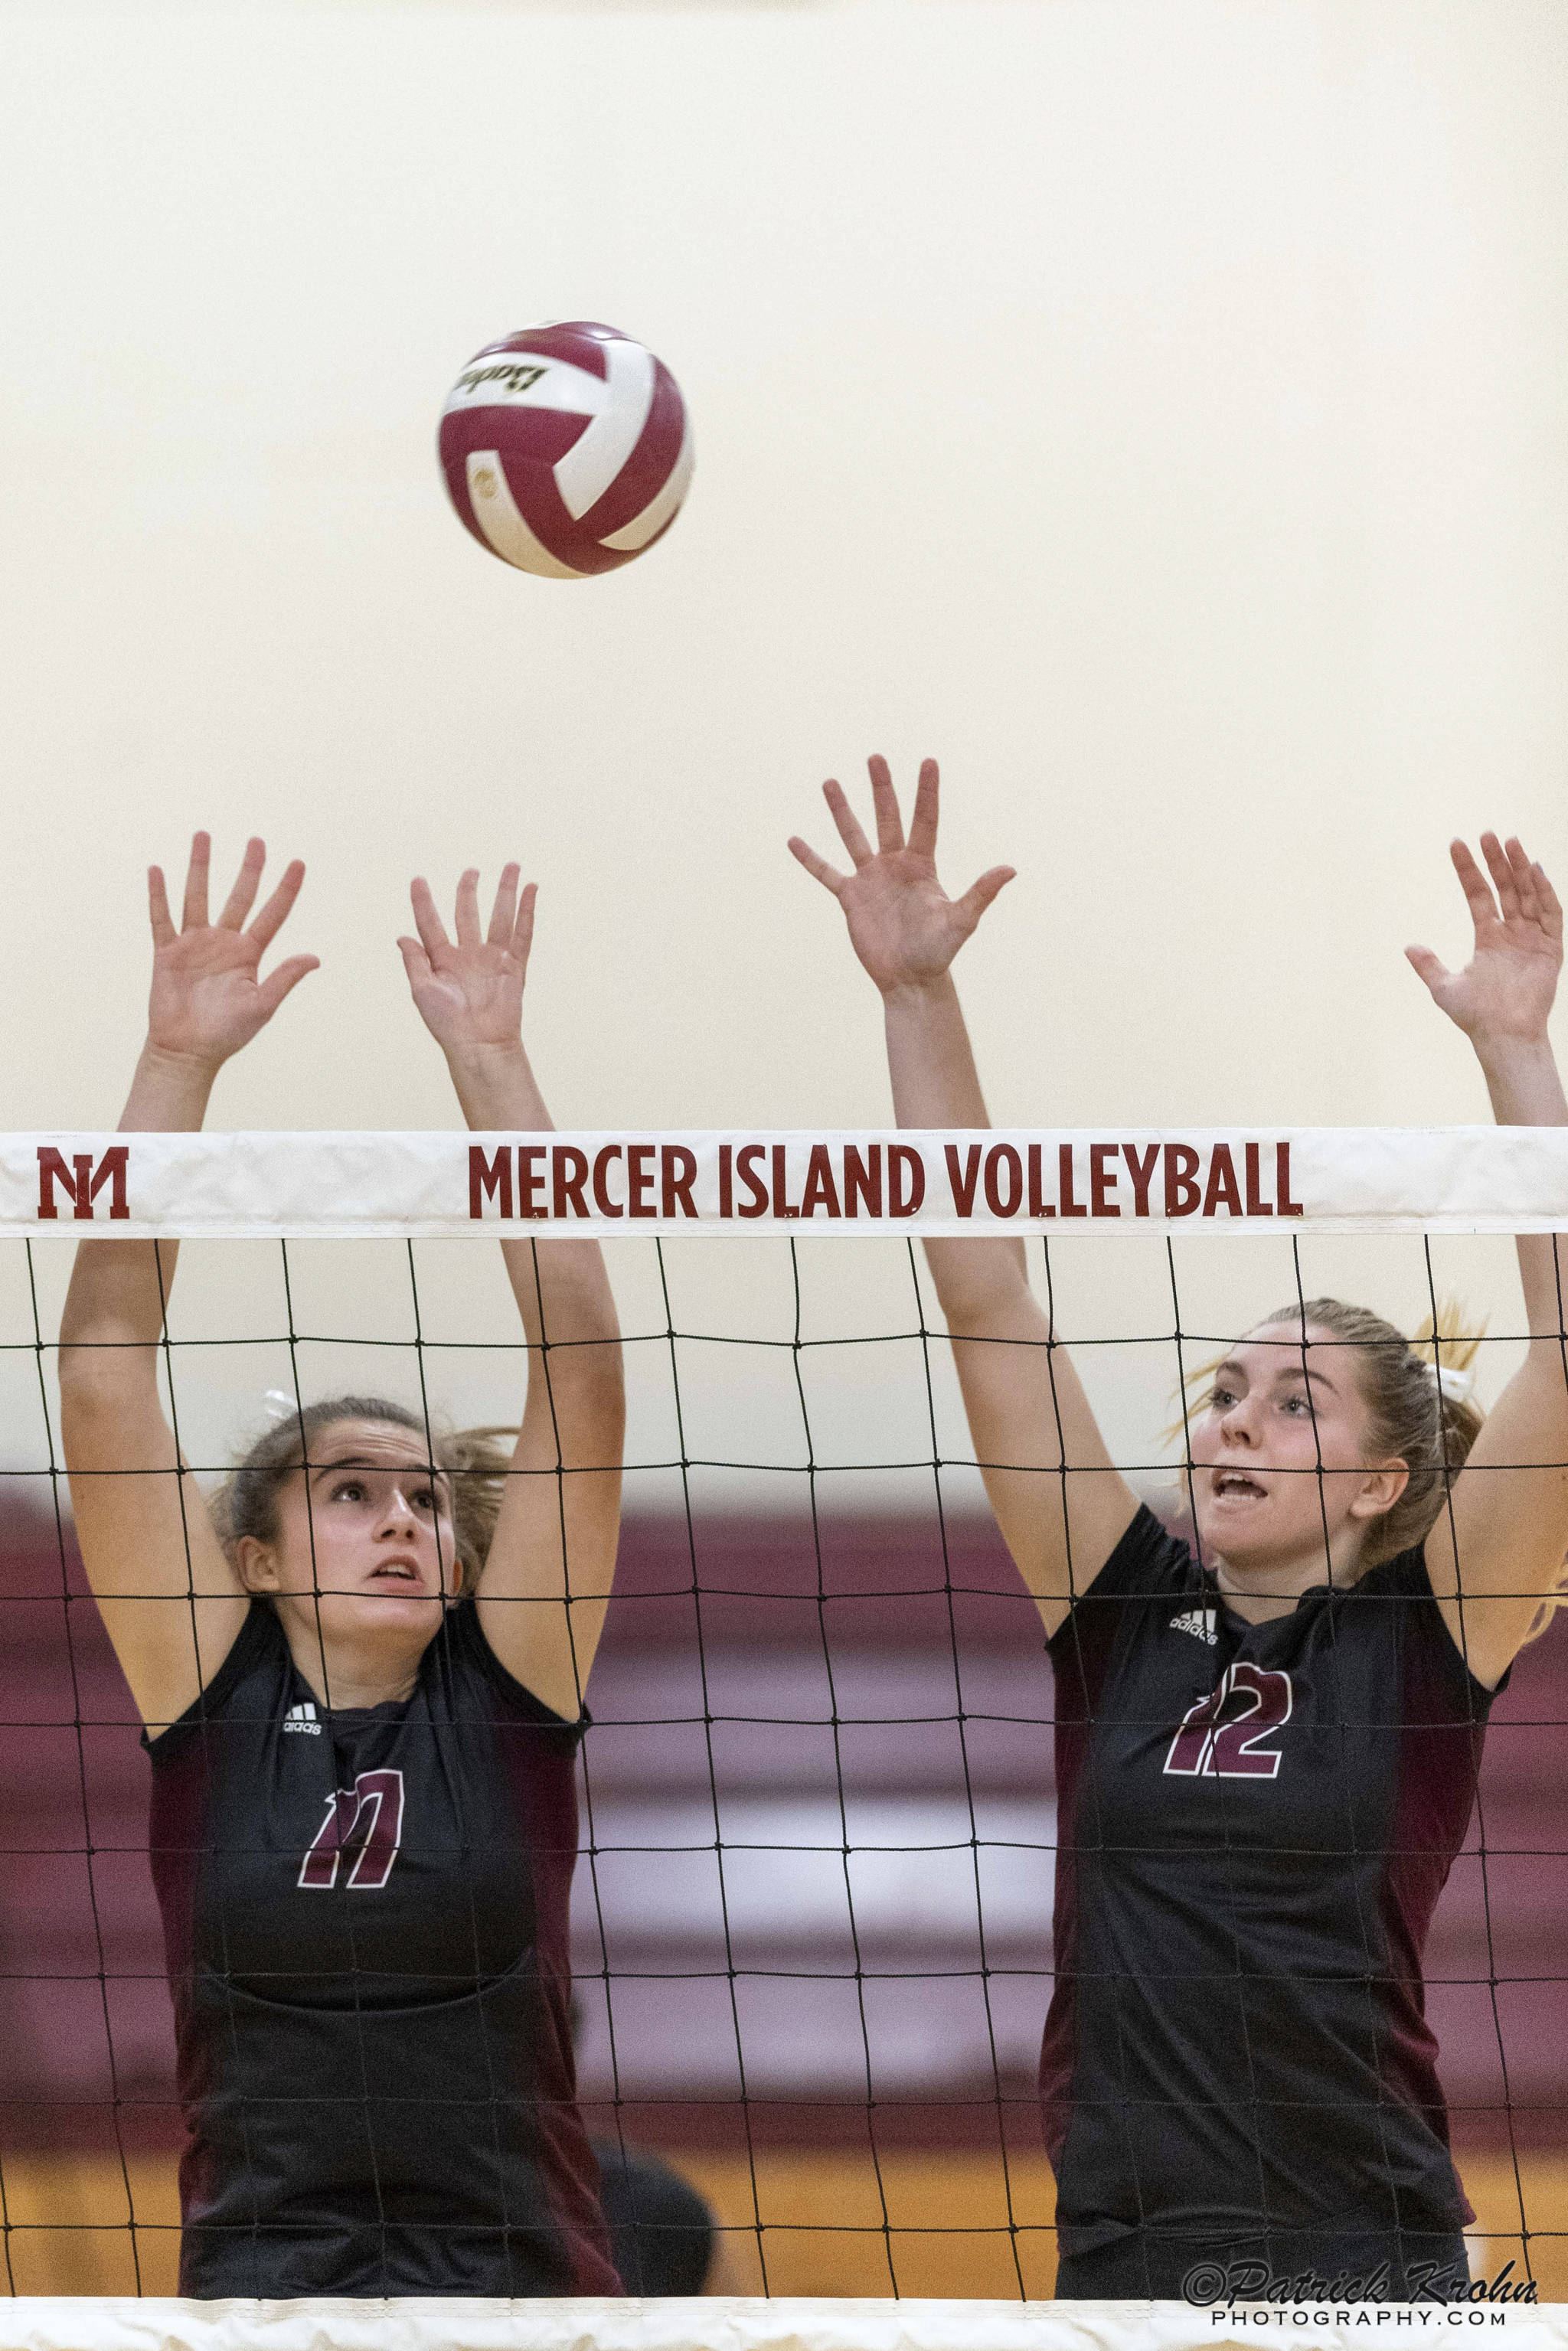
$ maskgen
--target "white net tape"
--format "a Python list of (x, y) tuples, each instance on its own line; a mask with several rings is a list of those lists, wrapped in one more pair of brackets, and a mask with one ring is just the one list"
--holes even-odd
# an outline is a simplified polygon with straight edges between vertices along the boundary
[(347, 1234), (396, 1234), (424, 1240), (507, 1223), (672, 1240), (697, 1232), (961, 1235), (969, 1232), (1115, 1232), (1129, 1226), (1176, 1232), (1274, 1232), (1298, 1225), (1322, 1232), (1543, 1232), (1568, 1225), (1568, 1130), (1531, 1126), (1272, 1126), (1247, 1131), (987, 1131), (983, 1134), (657, 1134), (248, 1135), (6, 1135), (0, 1139), (0, 1232), (47, 1232), (112, 1222), (126, 1239), (166, 1234), (327, 1239)]
[(1568, 2306), (1334, 2304), (1201, 2309), (1158, 2302), (1025, 2304), (982, 2300), (810, 2298), (497, 2300), (414, 2299), (201, 2303), (163, 2298), (22, 2297), (0, 2304), (0, 2351), (1197, 2351), (1197, 2346), (1310, 2340), (1321, 2351), (1362, 2351), (1370, 2341), (1503, 2340), (1512, 2351), (1562, 2351), (1568, 2339)]
[(11, 1134), (0, 1138), (0, 1233), (79, 1236), (83, 1225), (111, 1225), (123, 1237), (451, 1237), (495, 1228), (662, 1238), (709, 1234), (934, 1237), (1004, 1230), (1051, 1234), (1359, 1232), (1500, 1233), (1568, 1228), (1568, 1130), (1489, 1127), (1430, 1129), (1333, 1128), (1089, 1132), (1035, 1131), (486, 1134)]

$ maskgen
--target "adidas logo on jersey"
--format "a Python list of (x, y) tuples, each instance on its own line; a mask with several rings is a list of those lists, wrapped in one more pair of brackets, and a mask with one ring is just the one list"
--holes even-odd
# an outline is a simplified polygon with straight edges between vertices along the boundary
[(313, 1702), (307, 1701), (292, 1707), (285, 1717), (283, 1727), (285, 1732), (299, 1732), (317, 1736), (320, 1735), (321, 1729)]
[(1187, 1634), (1203, 1641), (1209, 1646), (1217, 1646), (1216, 1612), (1208, 1609), (1195, 1609), (1178, 1615), (1170, 1620), (1169, 1629)]

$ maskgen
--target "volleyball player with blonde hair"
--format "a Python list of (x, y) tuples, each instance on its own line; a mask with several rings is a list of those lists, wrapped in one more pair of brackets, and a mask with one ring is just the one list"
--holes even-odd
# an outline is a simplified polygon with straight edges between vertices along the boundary
[[(64, 1435), (78, 1532), (97, 1604), (145, 1724), (152, 1773), (152, 1849), (173, 1997), (183, 2115), (181, 2291), (194, 2295), (617, 2294), (574, 2082), (567, 1906), (578, 1844), (574, 1767), (586, 1678), (604, 1618), (617, 1540), (623, 1398), (618, 1322), (600, 1249), (583, 1239), (501, 1244), (529, 1352), (527, 1394), (514, 1449), (497, 1452), (491, 1432), (442, 1439), (418, 1412), (380, 1397), (341, 1396), (288, 1412), (240, 1464), (210, 1511), (183, 1462), (159, 1395), (160, 1350), (178, 1251), (172, 1244), (93, 1238), (78, 1248), (60, 1336)], [(316, 959), (296, 955), (261, 979), (259, 961), (292, 908), (304, 872), (296, 862), (253, 919), (266, 852), (253, 840), (224, 912), (208, 919), (208, 841), (196, 835), (177, 930), (158, 869), (151, 873), (153, 970), (148, 1031), (120, 1130), (198, 1130), (220, 1066), (260, 1031)], [(460, 880), (451, 941), (423, 881), (412, 889), (417, 935), (399, 941), (416, 1007), (442, 1050), (469, 1126), (520, 1132), (550, 1125), (520, 1037), (535, 895), (507, 865), (483, 931), (474, 872)]]
[[(927, 1244), (979, 1463), (999, 1526), (1043, 1620), (1057, 1681), (1058, 1855), (1055, 1975), (1040, 2069), (1047, 2142), (1058, 2182), (1059, 2294), (1100, 2297), (1301, 2294), (1441, 2298), (1469, 2283), (1461, 2229), (1470, 2215), (1452, 2164), (1435, 2042), (1424, 2020), (1421, 1954), (1433, 1907), (1469, 1822), (1488, 1708), (1558, 1581), (1568, 1541), (1568, 1388), (1554, 1238), (1522, 1235), (1517, 1245), (1530, 1339), (1524, 1357), (1486, 1421), (1391, 1324), (1339, 1300), (1285, 1301), (1231, 1345), (1188, 1437), (1196, 1552), (1164, 1530), (1119, 1474), (1071, 1362), (1030, 1290), (1021, 1241), (990, 1237)], [(853, 870), (841, 874), (799, 840), (792, 852), (840, 900), (856, 954), (882, 994), (896, 1118), (911, 1128), (982, 1128), (988, 1117), (949, 966), (1011, 873), (998, 866), (951, 901), (936, 878), (937, 768), (923, 765), (907, 840), (886, 763), (873, 759), (873, 849), (836, 782), (824, 789)], [(1475, 925), (1471, 962), (1451, 974), (1427, 948), (1406, 951), (1435, 1002), (1471, 1040), (1501, 1123), (1557, 1126), (1568, 1113), (1546, 1029), (1562, 959), (1563, 912), (1541, 866), (1488, 833), (1485, 873), (1461, 842), (1451, 852)]]

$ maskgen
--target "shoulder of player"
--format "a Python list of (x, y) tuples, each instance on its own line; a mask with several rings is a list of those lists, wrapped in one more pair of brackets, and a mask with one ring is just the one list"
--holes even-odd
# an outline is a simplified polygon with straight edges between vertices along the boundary
[(1141, 1501), (1134, 1518), (1093, 1579), (1078, 1592), (1047, 1645), (1057, 1671), (1095, 1682), (1125, 1642), (1162, 1629), (1165, 1617), (1174, 1610), (1204, 1606), (1206, 1587), (1203, 1573), (1186, 1541), (1168, 1529), (1148, 1505)]
[(1463, 1644), (1463, 1626), (1451, 1624), (1444, 1604), (1433, 1588), (1422, 1542), (1370, 1569), (1345, 1597), (1362, 1605), (1337, 1612), (1340, 1625), (1364, 1626), (1368, 1639), (1396, 1646), (1405, 1660), (1404, 1682), (1407, 1702), (1418, 1714), (1431, 1708), (1433, 1720), (1482, 1721), (1509, 1683), (1508, 1671), (1491, 1684), (1477, 1678)]
[(1349, 1589), (1346, 1597), (1365, 1600), (1409, 1599), (1431, 1601), (1436, 1604), (1422, 1541), (1366, 1570)]
[[(141, 1742), (156, 1763), (173, 1755), (204, 1725), (232, 1715), (269, 1714), (275, 1710), (290, 1680), (292, 1667), (286, 1636), (276, 1611), (266, 1599), (253, 1598), (239, 1633), (217, 1671), (183, 1716), (172, 1724), (145, 1728)], [(256, 1682), (266, 1685), (265, 1695), (257, 1697)]]
[(495, 1708), (495, 1719), (557, 1736), (567, 1750), (574, 1750), (590, 1720), (586, 1710), (573, 1722), (557, 1713), (511, 1674), (486, 1639), (479, 1609), (472, 1596), (458, 1600), (448, 1612), (444, 1625), (425, 1653), (423, 1671), (431, 1677), (455, 1676), (484, 1695), (487, 1708)]
[(1203, 1573), (1186, 1540), (1172, 1531), (1145, 1501), (1140, 1500), (1136, 1512), (1084, 1595), (1085, 1599), (1147, 1597), (1164, 1599), (1174, 1596), (1201, 1598), (1205, 1588)]

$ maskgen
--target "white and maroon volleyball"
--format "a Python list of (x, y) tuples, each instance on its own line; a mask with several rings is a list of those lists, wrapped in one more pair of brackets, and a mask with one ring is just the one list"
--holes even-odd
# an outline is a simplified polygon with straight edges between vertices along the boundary
[(517, 568), (552, 578), (579, 578), (614, 569), (646, 550), (674, 522), (689, 483), (695, 455), (685, 401), (669, 370), (642, 344), (602, 324), (551, 321), (516, 332), (482, 349), (464, 369), (444, 404), (438, 444), (448, 487), (460, 518), (483, 545)]

